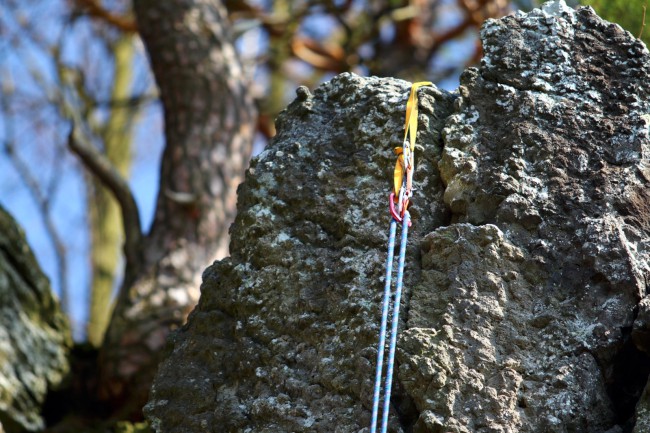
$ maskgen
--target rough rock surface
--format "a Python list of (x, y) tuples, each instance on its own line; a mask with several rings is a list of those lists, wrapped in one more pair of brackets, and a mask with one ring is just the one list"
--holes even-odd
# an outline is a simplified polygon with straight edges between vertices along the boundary
[[(650, 422), (650, 389), (643, 392), (650, 368), (650, 305), (644, 300), (650, 267), (649, 143), (650, 105), (650, 55), (645, 47), (618, 26), (601, 20), (590, 8), (572, 10), (558, 0), (531, 12), (486, 22), (481, 33), (485, 55), (480, 68), (465, 71), (457, 96), (431, 88), (421, 89), (419, 142), (425, 147), (419, 156), (407, 272), (390, 430), (394, 432), (642, 432)], [(232, 229), (231, 257), (206, 269), (201, 299), (187, 326), (175, 334), (153, 387), (146, 414), (158, 432), (360, 432), (368, 429), (387, 231), (386, 204), (393, 162), (392, 147), (400, 143), (408, 82), (343, 74), (310, 94), (304, 89), (278, 120), (278, 137), (253, 163), (239, 194), (238, 217)]]
[[(161, 369), (147, 412), (153, 425), (161, 431), (245, 431), (268, 432), (319, 431), (356, 432), (370, 421), (367, 409), (374, 368), (378, 308), (380, 304), (388, 222), (387, 208), (394, 162), (393, 146), (402, 145), (404, 114), (410, 83), (393, 79), (366, 78), (345, 74), (316, 90), (313, 96), (304, 88), (298, 89), (298, 97), (277, 120), (278, 135), (270, 146), (252, 162), (246, 181), (239, 190), (237, 219), (231, 231), (232, 258), (216, 263), (205, 271), (200, 304), (191, 315), (188, 326), (176, 335), (174, 352)], [(448, 213), (442, 201), (443, 186), (437, 170), (443, 121), (452, 111), (452, 96), (431, 87), (420, 91), (421, 142), (425, 147), (419, 154), (416, 182), (421, 186), (413, 201), (422, 204), (411, 213), (417, 222), (412, 229), (412, 240), (448, 222)], [(417, 248), (410, 249), (410, 261), (417, 261)]]
[(7, 433), (41, 430), (44, 426), (41, 409), (48, 391), (61, 384), (69, 370), (67, 354), (72, 342), (68, 323), (52, 293), (48, 280), (39, 267), (27, 243), (24, 234), (10, 215), (0, 208), (0, 432), (4, 428)]

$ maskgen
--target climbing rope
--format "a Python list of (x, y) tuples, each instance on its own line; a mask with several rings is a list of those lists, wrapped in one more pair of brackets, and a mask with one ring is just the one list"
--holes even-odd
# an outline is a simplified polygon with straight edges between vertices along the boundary
[(412, 195), (412, 179), (414, 168), (414, 154), (418, 123), (418, 110), (417, 89), (422, 86), (433, 85), (429, 82), (419, 82), (412, 85), (406, 109), (405, 134), (402, 147), (394, 148), (397, 157), (394, 173), (394, 186), (389, 198), (389, 209), (391, 216), (389, 231), (388, 252), (382, 310), (373, 398), (373, 404), (370, 433), (376, 433), (380, 399), (387, 326), (389, 309), (391, 309), (391, 291), (396, 230), (397, 224), (401, 223), (402, 227), (395, 296), (392, 306), (392, 319), (385, 378), (381, 428), (380, 433), (387, 433), (395, 352), (399, 320), (399, 309), (402, 291), (408, 229), (411, 224), (410, 216), (408, 209)]

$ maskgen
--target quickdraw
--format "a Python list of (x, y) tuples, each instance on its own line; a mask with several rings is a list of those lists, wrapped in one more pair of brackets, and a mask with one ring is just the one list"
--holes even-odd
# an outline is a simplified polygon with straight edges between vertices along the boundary
[(389, 210), (391, 217), (389, 229), (388, 255), (386, 265), (385, 283), (382, 310), (373, 398), (373, 404), (370, 433), (376, 433), (381, 389), (383, 364), (386, 341), (386, 331), (391, 300), (391, 286), (396, 228), (397, 224), (401, 223), (402, 227), (395, 296), (392, 306), (392, 313), (391, 332), (388, 350), (382, 414), (381, 433), (387, 433), (394, 360), (399, 319), (399, 309), (402, 291), (405, 256), (408, 233), (408, 229), (411, 225), (410, 215), (408, 209), (412, 195), (412, 183), (414, 168), (414, 154), (418, 123), (418, 106), (417, 91), (419, 87), (433, 84), (429, 82), (419, 82), (412, 85), (406, 109), (405, 134), (402, 147), (396, 147), (394, 151), (398, 157), (394, 171), (394, 185), (389, 197)]

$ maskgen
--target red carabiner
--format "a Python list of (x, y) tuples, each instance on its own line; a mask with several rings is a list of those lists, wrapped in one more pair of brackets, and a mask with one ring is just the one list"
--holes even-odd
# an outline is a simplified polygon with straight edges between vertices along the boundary
[[(395, 208), (395, 202), (394, 204), (395, 195), (392, 191), (389, 197), (389, 207), (390, 213), (394, 220), (398, 222), (398, 223), (402, 223), (403, 219)], [(410, 228), (411, 226), (411, 220), (409, 219), (408, 223)]]
[(389, 208), (391, 216), (398, 222), (402, 222), (402, 219), (395, 208), (394, 201), (395, 195), (392, 191), (389, 197)]

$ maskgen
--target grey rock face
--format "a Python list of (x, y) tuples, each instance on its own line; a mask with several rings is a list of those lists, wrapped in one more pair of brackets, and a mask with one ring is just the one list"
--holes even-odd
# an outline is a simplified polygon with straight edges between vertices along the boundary
[[(486, 53), (480, 69), (470, 69), (462, 76), (458, 112), (451, 116), (444, 131), (446, 144), (439, 167), (446, 185), (445, 200), (454, 214), (452, 221), (477, 225), (496, 224), (507, 241), (521, 250), (520, 264), (511, 269), (501, 269), (508, 261), (498, 245), (489, 249), (500, 258), (475, 274), (446, 275), (442, 282), (455, 294), (438, 314), (428, 311), (427, 325), (450, 324), (455, 336), (442, 342), (432, 359), (443, 356), (459, 359), (454, 349), (459, 343), (480, 367), (468, 364), (469, 374), (476, 377), (473, 393), (461, 391), (468, 382), (456, 372), (439, 391), (449, 396), (452, 389), (461, 389), (451, 404), (438, 397), (426, 404), (442, 425), (462, 431), (604, 431), (633, 414), (634, 402), (642, 388), (622, 390), (624, 370), (638, 367), (618, 358), (630, 336), (636, 305), (645, 294), (649, 265), (647, 212), (648, 188), (648, 50), (618, 26), (601, 21), (590, 9), (571, 10), (558, 1), (533, 12), (486, 23), (481, 31)], [(434, 247), (427, 250), (436, 271), (456, 268), (449, 263), (449, 255)], [(645, 383), (648, 366), (639, 369), (638, 383)], [(476, 245), (472, 243), (457, 255), (468, 256)], [(431, 234), (434, 246), (445, 231)], [(414, 295), (430, 286), (416, 287)], [(489, 316), (502, 310), (503, 318)], [(437, 289), (436, 298), (446, 295)]]
[[(309, 431), (354, 432), (368, 424), (376, 340), (388, 225), (388, 201), (394, 163), (393, 147), (402, 144), (405, 106), (411, 84), (395, 79), (363, 78), (345, 73), (315, 91), (312, 97), (305, 88), (298, 89), (298, 97), (277, 120), (278, 134), (271, 145), (253, 161), (245, 183), (240, 187), (237, 219), (231, 231), (231, 258), (214, 264), (205, 271), (201, 299), (186, 327), (176, 335), (173, 352), (161, 368), (146, 412), (158, 431), (287, 432)], [(442, 146), (440, 134), (445, 118), (452, 112), (452, 96), (431, 87), (420, 91), (420, 140), (425, 150), (420, 151), (415, 181), (420, 187), (413, 201), (421, 205), (411, 213), (416, 220), (411, 239), (416, 239), (448, 221), (448, 212), (442, 202), (443, 187), (436, 169)], [(417, 261), (417, 247), (409, 250), (409, 261)], [(413, 268), (410, 280), (417, 274)]]
[(26, 241), (24, 234), (10, 215), (0, 208), (0, 432), (3, 427), (7, 433), (41, 430), (44, 426), (41, 416), (41, 408), (48, 391), (60, 385), (68, 372), (69, 366), (67, 355), (72, 342), (68, 323), (57, 302), (53, 297), (48, 280), (40, 269)]
[[(410, 242), (391, 420), (391, 432), (618, 432), (650, 424), (648, 389), (642, 393), (650, 368), (650, 308), (644, 300), (650, 265), (649, 161), (650, 55), (645, 47), (618, 26), (602, 21), (590, 8), (571, 10), (560, 0), (534, 11), (486, 22), (481, 32), (485, 54), (480, 68), (466, 70), (457, 96), (430, 87), (420, 90), (420, 145)], [(400, 144), (408, 82), (343, 74), (310, 94), (304, 89), (278, 120), (278, 137), (253, 163), (239, 194), (239, 215), (232, 229), (232, 257), (206, 269), (200, 302), (185, 328), (175, 334), (145, 412), (158, 432), (366, 432), (369, 421), (388, 221), (386, 199), (392, 178), (392, 147)]]

